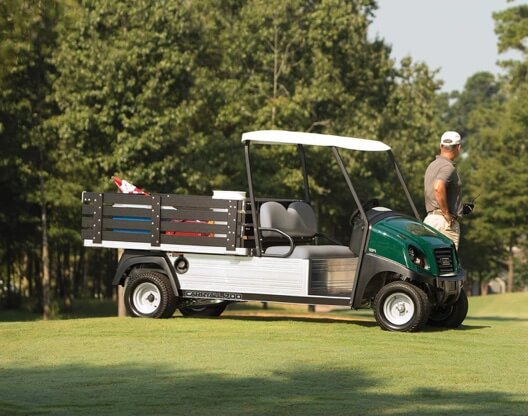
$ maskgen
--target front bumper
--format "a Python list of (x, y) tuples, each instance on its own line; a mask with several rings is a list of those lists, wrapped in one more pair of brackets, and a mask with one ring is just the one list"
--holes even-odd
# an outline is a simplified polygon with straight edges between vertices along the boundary
[(459, 269), (457, 275), (451, 276), (439, 277), (435, 279), (435, 290), (436, 302), (440, 305), (449, 305), (454, 303), (458, 298), (463, 287), (465, 279), (465, 272), (463, 269)]

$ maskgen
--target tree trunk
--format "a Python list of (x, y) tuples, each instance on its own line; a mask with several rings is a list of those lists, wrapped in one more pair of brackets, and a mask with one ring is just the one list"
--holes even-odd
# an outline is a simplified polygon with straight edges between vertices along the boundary
[(83, 258), (82, 257), (83, 248), (82, 243), (78, 253), (75, 249), (73, 257), (72, 278), (72, 296), (74, 297), (78, 295), (79, 288), (79, 284), (81, 280), (81, 274), (82, 266), (81, 268)]
[(276, 110), (276, 102), (278, 87), (279, 72), (278, 61), (278, 29), (275, 25), (274, 32), (274, 51), (273, 49), (274, 57), (273, 83), (273, 99), (271, 119), (271, 126), (273, 127), (275, 126)]
[(8, 242), (6, 254), (5, 258), (7, 262), (7, 274), (6, 278), (7, 296), (7, 304), (8, 308), (13, 308), (12, 301), (12, 293), (11, 289), (12, 287), (11, 283), (12, 273), (12, 255), (11, 246)]
[(511, 293), (513, 290), (514, 268), (513, 246), (511, 245), (510, 245), (508, 258), (507, 263), (508, 270), (507, 277), (507, 292)]
[(68, 245), (65, 250), (63, 264), (63, 293), (64, 309), (65, 313), (70, 314), (72, 311), (72, 301), (71, 292), (72, 284), (71, 286), (72, 276), (72, 272), (70, 252), (70, 246)]
[(89, 264), (89, 258), (88, 253), (84, 252), (83, 262), (82, 275), (82, 282), (81, 295), (85, 297), (88, 293), (88, 284), (89, 276), (88, 272)]
[[(118, 317), (126, 317), (127, 315), (125, 306), (124, 301), (124, 286), (118, 285), (117, 288), (117, 309)], [(118, 249), (118, 260), (120, 260), (123, 255), (124, 251), (123, 249)]]
[(40, 183), (41, 211), (42, 239), (42, 297), (43, 317), (44, 321), (50, 319), (50, 268), (49, 251), (48, 234), (47, 213), (43, 178), (41, 176)]

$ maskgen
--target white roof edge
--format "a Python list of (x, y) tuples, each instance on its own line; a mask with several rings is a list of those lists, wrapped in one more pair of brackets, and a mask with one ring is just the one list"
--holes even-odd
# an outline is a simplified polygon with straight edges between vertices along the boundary
[(313, 146), (321, 146), (334, 147), (362, 151), (387, 151), (392, 148), (381, 141), (349, 137), (332, 135), (313, 133), (300, 132), (277, 130), (262, 130), (243, 133), (242, 138), (242, 142), (251, 141), (258, 142), (262, 144), (299, 144)]

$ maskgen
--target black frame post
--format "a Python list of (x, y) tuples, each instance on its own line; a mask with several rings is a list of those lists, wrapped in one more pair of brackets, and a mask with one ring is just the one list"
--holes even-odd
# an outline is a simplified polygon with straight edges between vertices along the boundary
[(358, 255), (358, 266), (356, 270), (355, 283), (352, 289), (350, 300), (350, 305), (354, 304), (353, 303), (354, 297), (358, 280), (362, 266), (367, 238), (369, 231), (369, 225), (367, 217), (360, 200), (354, 188), (342, 159), (336, 147), (332, 147), (333, 152), (335, 156), (342, 173), (352, 194), (360, 212), (364, 222), (364, 228), (361, 245), (361, 249)]
[(246, 169), (251, 206), (252, 218), (254, 232), (255, 244), (255, 249), (257, 257), (261, 257), (262, 252), (261, 243), (261, 238), (256, 202), (254, 192), (252, 176), (251, 170), (250, 153), (250, 142), (249, 140), (244, 143)]
[(306, 165), (306, 159), (305, 155), (304, 146), (298, 143), (297, 148), (298, 146), (298, 151), (301, 163), (301, 166), (303, 174), (304, 189), (305, 195), (305, 200), (309, 205), (311, 200), (310, 198), (310, 194), (308, 178), (307, 170)]
[(402, 175), (396, 160), (391, 150), (388, 150), (389, 158), (393, 165), (396, 171), (399, 180), (404, 190), (406, 196), (410, 204), (414, 214), (417, 219), (417, 220), (421, 221), (421, 219), (413, 201), (407, 186)]

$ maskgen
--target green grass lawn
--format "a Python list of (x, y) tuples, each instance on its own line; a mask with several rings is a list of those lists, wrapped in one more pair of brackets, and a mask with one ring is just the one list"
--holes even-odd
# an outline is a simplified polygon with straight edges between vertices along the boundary
[(190, 319), (177, 316), (168, 320), (155, 320), (109, 317), (46, 321), (17, 321), (12, 313), (0, 313), (0, 414), (103, 415), (121, 414), (136, 415), (384, 415), (388, 414), (423, 415), (528, 415), (528, 293), (470, 298), (470, 315), (460, 330), (427, 329), (423, 332), (408, 334), (384, 332), (376, 325), (371, 314), (343, 311), (308, 314), (306, 308), (236, 309), (228, 310), (220, 319)]

